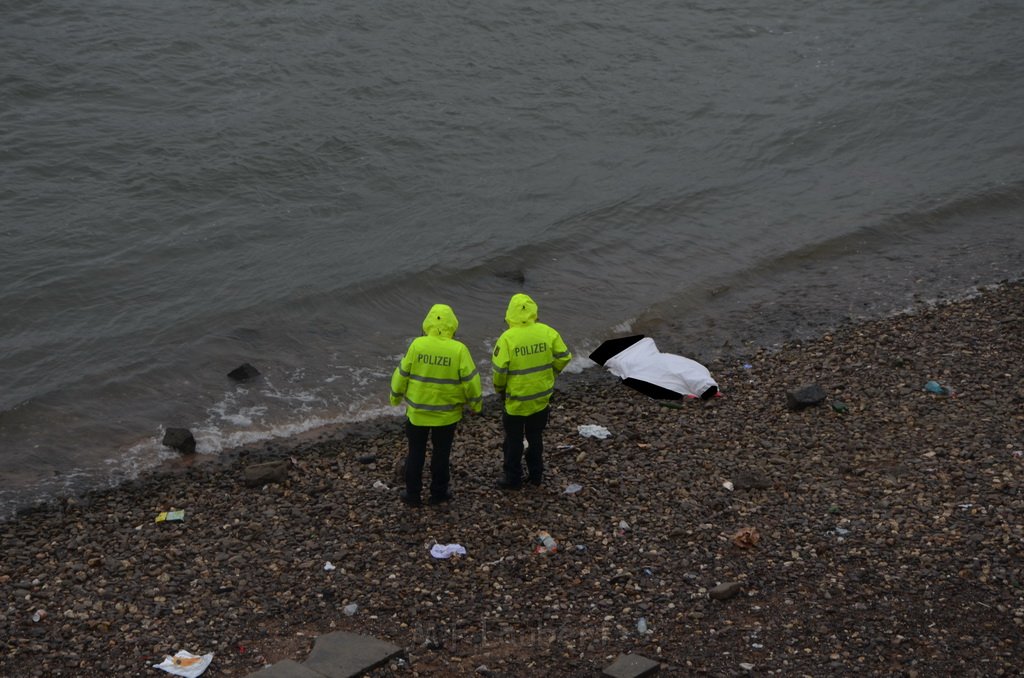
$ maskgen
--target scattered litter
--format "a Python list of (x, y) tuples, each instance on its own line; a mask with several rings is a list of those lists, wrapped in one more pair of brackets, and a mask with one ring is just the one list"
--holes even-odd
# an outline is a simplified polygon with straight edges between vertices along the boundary
[(43, 609), (37, 609), (32, 616), (32, 621), (37, 623), (46, 618), (47, 612)]
[(641, 617), (638, 621), (636, 626), (638, 633), (643, 634), (648, 634), (648, 628), (647, 621), (645, 617)]
[(624, 520), (620, 520), (617, 527), (617, 536), (624, 536), (632, 530), (628, 522)]
[(574, 548), (577, 552), (578, 553), (583, 553), (587, 551), (587, 546), (583, 544), (576, 544)]
[(564, 494), (573, 494), (577, 493), (583, 489), (581, 484), (574, 483), (570, 483), (564, 491)]
[(546, 531), (540, 531), (536, 537), (537, 545), (534, 550), (535, 553), (543, 555), (548, 555), (557, 553), (559, 546), (556, 540)]
[(732, 543), (741, 548), (749, 548), (755, 546), (760, 541), (760, 536), (757, 530), (751, 527), (743, 527), (730, 537)]
[(850, 530), (840, 527), (834, 528), (834, 533), (838, 536), (846, 536), (850, 534)]
[(155, 519), (156, 523), (165, 522), (180, 522), (184, 520), (185, 514), (185, 510), (170, 510), (172, 511), (162, 512), (157, 515)]
[(332, 571), (336, 570), (336, 566), (334, 565), (329, 561), (328, 561), (324, 563), (323, 569), (326, 571)]
[(563, 450), (568, 450), (575, 449), (575, 445), (571, 444), (561, 444), (557, 446), (556, 445), (556, 449)]
[(1015, 450), (1010, 454), (1015, 457), (1024, 457), (1024, 450)]
[(722, 487), (729, 491), (733, 491), (734, 489), (734, 484), (730, 481), (725, 481), (722, 483)]
[(211, 663), (214, 655), (212, 653), (203, 655), (195, 655), (184, 650), (180, 650), (173, 656), (166, 656), (161, 663), (152, 665), (155, 668), (161, 669), (168, 673), (186, 678), (195, 678), (201, 675)]
[(973, 507), (975, 505), (972, 503), (964, 503), (962, 504), (958, 504), (958, 508), (963, 509), (961, 510), (966, 510)]
[(441, 559), (446, 559), (455, 556), (459, 556), (466, 555), (466, 549), (462, 546), (456, 543), (448, 544), (444, 545), (435, 543), (431, 548), (431, 554), (434, 558)]
[(651, 577), (653, 576), (653, 572), (651, 568), (647, 567), (643, 568), (642, 573), (647, 577)]
[(600, 439), (607, 439), (611, 434), (609, 430), (603, 426), (591, 424), (578, 425), (578, 432), (585, 437), (592, 437)]
[(343, 611), (346, 616), (353, 616), (358, 610), (359, 606), (355, 603), (350, 603), (343, 608)]
[(380, 480), (378, 480), (373, 483), (373, 489), (384, 490), (390, 490), (391, 488)]
[(752, 365), (749, 363), (744, 363), (742, 367), (747, 370), (752, 369)]
[(498, 565), (499, 564), (508, 558), (510, 556), (503, 556), (495, 561), (491, 561), (484, 564), (490, 566)]
[(756, 666), (753, 664), (744, 662), (739, 664), (740, 668), (746, 671), (750, 671)]

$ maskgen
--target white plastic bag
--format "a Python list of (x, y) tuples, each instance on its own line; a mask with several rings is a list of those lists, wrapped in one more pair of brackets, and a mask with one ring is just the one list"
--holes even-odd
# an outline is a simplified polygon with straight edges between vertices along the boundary
[(213, 658), (213, 653), (202, 655), (196, 655), (184, 650), (180, 650), (173, 656), (166, 656), (162, 662), (152, 666), (168, 673), (185, 678), (197, 678), (208, 668)]
[(447, 559), (454, 555), (462, 556), (467, 554), (466, 549), (462, 546), (454, 543), (445, 545), (439, 544), (434, 544), (431, 549), (431, 554), (434, 558), (441, 559)]
[(578, 432), (585, 437), (592, 437), (600, 439), (608, 438), (611, 434), (609, 430), (602, 426), (592, 424), (578, 425)]

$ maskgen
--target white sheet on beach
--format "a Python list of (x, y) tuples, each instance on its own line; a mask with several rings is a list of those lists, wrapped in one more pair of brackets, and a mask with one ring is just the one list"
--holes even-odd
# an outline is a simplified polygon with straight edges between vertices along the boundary
[(699, 396), (713, 386), (717, 388), (717, 384), (706, 367), (695, 361), (682, 356), (660, 352), (652, 338), (646, 336), (614, 356), (606, 360), (605, 367), (614, 374), (623, 379), (629, 378), (646, 382), (684, 395)]

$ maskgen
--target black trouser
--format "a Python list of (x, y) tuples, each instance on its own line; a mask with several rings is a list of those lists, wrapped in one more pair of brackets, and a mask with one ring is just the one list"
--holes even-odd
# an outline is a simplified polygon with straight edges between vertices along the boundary
[(504, 456), (504, 472), (507, 480), (514, 483), (522, 481), (522, 460), (524, 452), (523, 440), (525, 436), (528, 445), (525, 456), (530, 480), (538, 483), (542, 481), (544, 468), (543, 461), (543, 445), (542, 434), (548, 421), (549, 407), (539, 412), (524, 416), (513, 415), (503, 412), (503, 422), (505, 437), (503, 446)]
[(427, 442), (430, 437), (433, 446), (431, 456), (431, 475), (430, 496), (438, 498), (444, 497), (448, 492), (450, 477), (450, 456), (457, 424), (433, 427), (415, 425), (407, 420), (406, 427), (409, 449), (406, 461), (405, 478), (407, 494), (411, 499), (420, 497), (422, 482), (422, 474), (425, 461)]

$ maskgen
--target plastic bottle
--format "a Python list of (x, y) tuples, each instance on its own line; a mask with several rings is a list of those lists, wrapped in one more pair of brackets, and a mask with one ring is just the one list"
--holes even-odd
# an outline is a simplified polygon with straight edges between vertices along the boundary
[(536, 549), (536, 552), (544, 555), (556, 553), (558, 550), (558, 544), (548, 532), (544, 531), (540, 531), (537, 536), (538, 545)]

